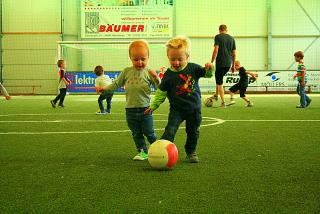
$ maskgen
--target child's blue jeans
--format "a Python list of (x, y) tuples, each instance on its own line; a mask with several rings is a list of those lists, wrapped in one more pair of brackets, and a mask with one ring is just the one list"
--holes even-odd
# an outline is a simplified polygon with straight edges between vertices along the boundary
[(301, 87), (303, 86), (301, 86), (301, 82), (299, 82), (297, 88), (297, 90), (296, 90), (300, 97), (300, 104), (302, 107), (306, 107), (307, 102), (311, 101), (310, 100), (310, 99), (306, 94), (305, 87), (306, 86), (306, 82), (305, 81), (305, 86)]
[(105, 99), (107, 103), (106, 110), (109, 114), (110, 113), (111, 107), (111, 103), (113, 95), (113, 93), (110, 93), (105, 92), (101, 93), (98, 99), (98, 103), (100, 111), (101, 112), (105, 112), (104, 105), (103, 106), (103, 102)]
[(185, 120), (186, 122), (186, 127), (185, 129), (187, 136), (185, 147), (185, 150), (186, 154), (190, 154), (196, 151), (196, 148), (199, 136), (199, 129), (202, 119), (201, 115), (201, 111), (202, 110), (198, 109), (187, 111), (176, 110), (170, 109), (167, 126), (166, 125), (165, 131), (161, 138), (173, 142), (174, 140), (175, 135), (181, 123)]
[(145, 136), (150, 144), (151, 144), (156, 141), (156, 136), (154, 131), (153, 122), (153, 118), (152, 114), (144, 114), (144, 111), (148, 108), (126, 108), (126, 118), (128, 126), (130, 129), (137, 149), (139, 152), (142, 148), (146, 153), (148, 151), (147, 148), (144, 136)]

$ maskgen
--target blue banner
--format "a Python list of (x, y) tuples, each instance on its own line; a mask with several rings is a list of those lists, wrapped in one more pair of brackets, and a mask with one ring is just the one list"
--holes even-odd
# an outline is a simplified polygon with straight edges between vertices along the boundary
[[(95, 87), (95, 80), (97, 76), (92, 72), (69, 72), (68, 70), (67, 75), (68, 79), (71, 81), (71, 85), (68, 87), (68, 91), (71, 92), (79, 93), (80, 92), (96, 92)], [(119, 71), (114, 71), (116, 72), (105, 72), (105, 75), (108, 75), (113, 82), (116, 78), (117, 78), (120, 73)], [(125, 89), (121, 88), (115, 91), (116, 92), (124, 92), (124, 90)]]

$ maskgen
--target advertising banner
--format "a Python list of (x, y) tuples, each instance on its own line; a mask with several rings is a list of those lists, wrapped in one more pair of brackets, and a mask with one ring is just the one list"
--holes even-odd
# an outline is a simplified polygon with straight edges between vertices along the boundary
[(173, 0), (135, 0), (123, 1), (101, 0), (82, 0), (81, 5), (81, 38), (121, 38), (123, 39), (128, 38), (170, 38), (173, 34)]
[[(296, 71), (253, 71), (251, 72), (257, 73), (258, 77), (256, 81), (249, 80), (249, 84), (248, 91), (295, 91), (297, 86), (297, 81), (293, 78)], [(310, 87), (310, 90), (314, 92), (320, 92), (320, 71), (307, 71), (308, 76), (307, 89)], [(224, 87), (228, 88), (235, 84), (239, 81), (239, 76), (237, 72), (233, 73), (229, 72), (224, 76)], [(214, 91), (215, 83), (214, 77), (209, 79), (202, 78), (200, 81), (200, 87), (205, 91)]]
[[(286, 71), (252, 71), (258, 74), (258, 79), (255, 81), (250, 80), (249, 83), (248, 91), (296, 91), (297, 81), (293, 79), (295, 72), (293, 71), (290, 72)], [(88, 92), (95, 92), (95, 83), (96, 75), (92, 72), (69, 72), (68, 70), (67, 75), (72, 82), (68, 89), (69, 92), (79, 93)], [(320, 92), (320, 71), (308, 71), (308, 75), (307, 90), (309, 89), (313, 92)], [(215, 78), (206, 79), (208, 78), (201, 78), (199, 82), (200, 88), (202, 92), (215, 91)], [(227, 73), (224, 79), (224, 85), (227, 89), (239, 81), (239, 77), (237, 73)], [(113, 72), (105, 72), (111, 79), (113, 81), (117, 78), (121, 71), (115, 71)], [(114, 92), (124, 92), (123, 87)], [(152, 86), (152, 91), (156, 91), (155, 90)]]

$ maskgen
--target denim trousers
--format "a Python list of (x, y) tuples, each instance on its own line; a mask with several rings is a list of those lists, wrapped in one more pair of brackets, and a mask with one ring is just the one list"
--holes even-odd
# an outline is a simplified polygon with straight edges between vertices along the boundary
[(302, 87), (301, 84), (301, 82), (299, 82), (296, 90), (300, 97), (300, 104), (302, 107), (306, 107), (307, 102), (311, 101), (310, 100), (310, 99), (306, 94), (305, 88), (306, 84), (306, 83), (305, 81), (305, 86)]
[(98, 99), (98, 103), (100, 111), (103, 112), (105, 111), (103, 103), (103, 102), (105, 99), (107, 103), (106, 110), (108, 112), (110, 112), (111, 107), (111, 103), (113, 95), (113, 93), (107, 93), (103, 92), (105, 93), (101, 93)]
[(199, 129), (202, 119), (201, 114), (201, 110), (199, 109), (185, 111), (170, 109), (169, 115), (168, 118), (168, 122), (165, 128), (165, 131), (161, 138), (173, 142), (177, 131), (180, 125), (183, 121), (187, 121), (185, 123), (185, 129), (187, 136), (186, 142), (184, 147), (185, 149), (186, 154), (190, 154), (196, 151), (197, 144), (199, 136)]
[(130, 128), (132, 135), (134, 141), (137, 149), (139, 152), (142, 148), (146, 153), (147, 151), (147, 145), (146, 147), (145, 136), (150, 144), (151, 144), (156, 141), (156, 136), (154, 131), (153, 122), (153, 118), (152, 114), (144, 114), (144, 111), (148, 108), (126, 108), (126, 118), (129, 129)]

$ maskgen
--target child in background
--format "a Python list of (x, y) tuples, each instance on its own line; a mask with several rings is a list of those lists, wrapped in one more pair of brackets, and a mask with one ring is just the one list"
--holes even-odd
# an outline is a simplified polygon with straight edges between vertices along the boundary
[(164, 75), (164, 74), (167, 69), (166, 67), (162, 67), (161, 66), (160, 71), (158, 75), (160, 79), (162, 79)]
[[(98, 99), (98, 103), (100, 111), (98, 112), (95, 114), (102, 115), (111, 113), (111, 101), (113, 96), (113, 92), (109, 92), (107, 91), (103, 92), (99, 92), (99, 89), (106, 86), (110, 85), (112, 82), (112, 81), (109, 77), (109, 76), (104, 74), (104, 71), (102, 66), (99, 65), (95, 67), (94, 72), (97, 76), (96, 80), (95, 81), (95, 86), (97, 93), (100, 93), (100, 95)], [(103, 101), (106, 100), (107, 104), (106, 109), (104, 109)]]
[(312, 100), (306, 95), (305, 89), (308, 79), (308, 77), (306, 71), (307, 71), (303, 61), (304, 55), (301, 51), (298, 51), (294, 53), (295, 61), (298, 63), (297, 68), (297, 72), (293, 78), (298, 80), (298, 83), (297, 90), (296, 90), (300, 97), (300, 104), (295, 107), (298, 108), (305, 108), (309, 106)]
[(240, 97), (246, 102), (246, 106), (249, 107), (253, 107), (253, 103), (246, 97), (245, 93), (249, 83), (248, 76), (249, 75), (254, 79), (258, 78), (257, 77), (257, 74), (248, 71), (247, 72), (245, 68), (241, 66), (240, 61), (235, 61), (235, 68), (239, 73), (240, 78), (238, 83), (229, 88), (229, 93), (231, 97), (228, 106), (235, 104), (234, 98), (234, 94), (238, 91), (240, 92)]
[(167, 96), (170, 103), (170, 110), (166, 127), (164, 133), (161, 138), (173, 142), (176, 133), (181, 123), (185, 120), (186, 122), (186, 129), (187, 137), (185, 147), (185, 151), (187, 155), (186, 160), (192, 163), (197, 163), (199, 160), (196, 152), (196, 148), (199, 136), (199, 128), (202, 120), (201, 113), (201, 94), (198, 82), (201, 77), (212, 77), (213, 66), (211, 63), (207, 63), (204, 68), (197, 64), (189, 62), (188, 63), (190, 42), (186, 37), (177, 37), (168, 41), (166, 45), (167, 47), (167, 54), (171, 67), (167, 69), (156, 92), (155, 97), (150, 107), (145, 111), (145, 115), (151, 113), (159, 107), (165, 100)]
[(8, 93), (4, 86), (0, 83), (0, 90), (2, 94), (5, 98), (6, 100), (10, 100), (11, 98), (11, 97)]
[(139, 40), (132, 42), (129, 46), (129, 56), (133, 66), (124, 69), (118, 77), (111, 85), (103, 87), (102, 90), (109, 91), (113, 91), (125, 85), (126, 97), (126, 118), (128, 126), (131, 130), (138, 154), (132, 160), (146, 160), (148, 157), (148, 149), (144, 137), (145, 135), (150, 144), (156, 141), (156, 137), (153, 126), (153, 116), (150, 114), (144, 114), (144, 111), (149, 107), (150, 103), (151, 85), (157, 87), (160, 81), (160, 80), (156, 72), (146, 67), (149, 59), (149, 50), (148, 43), (143, 40)]
[(65, 72), (66, 66), (66, 62), (63, 60), (58, 60), (57, 65), (59, 69), (58, 76), (59, 74), (59, 83), (58, 85), (59, 93), (54, 100), (49, 101), (54, 109), (56, 107), (56, 103), (59, 101), (58, 107), (65, 107), (63, 103), (67, 92), (67, 86), (69, 86), (71, 82), (70, 81), (66, 76), (66, 70)]

